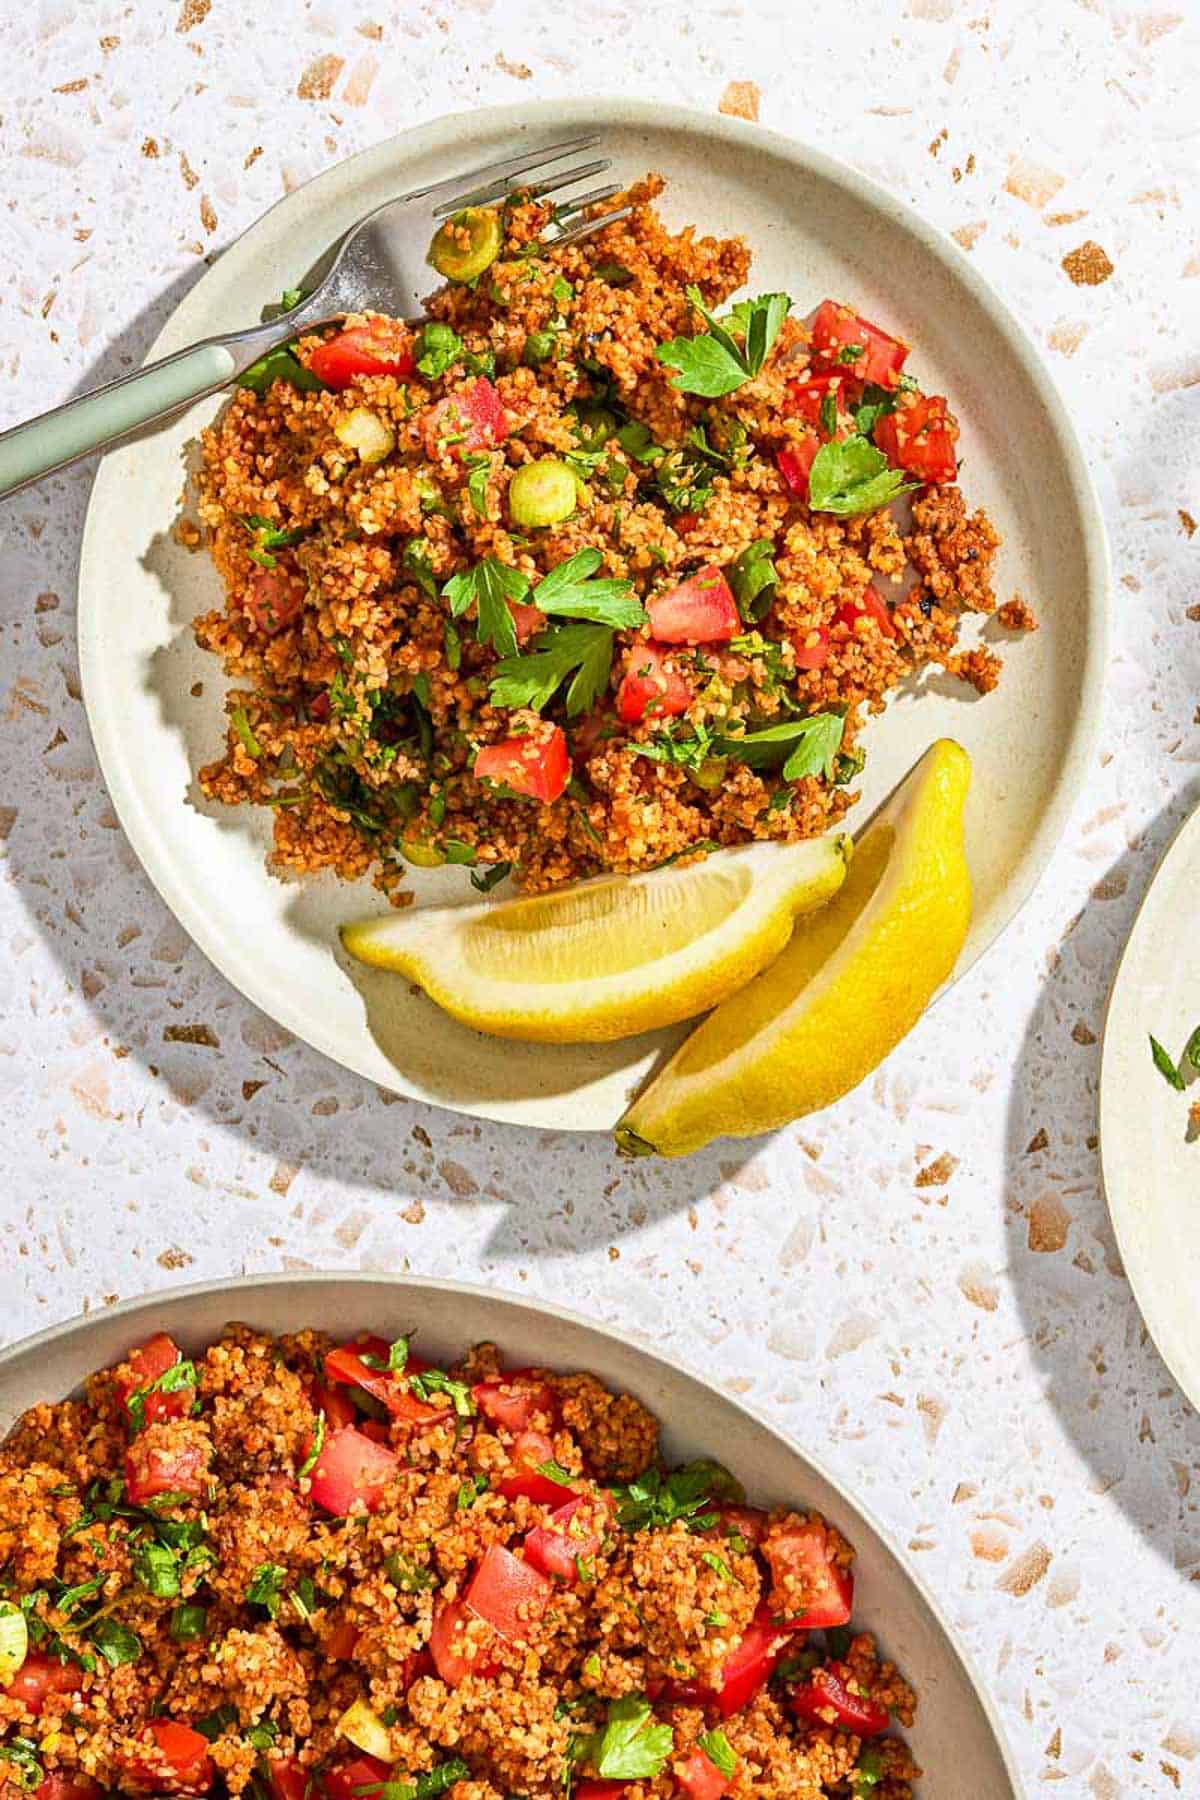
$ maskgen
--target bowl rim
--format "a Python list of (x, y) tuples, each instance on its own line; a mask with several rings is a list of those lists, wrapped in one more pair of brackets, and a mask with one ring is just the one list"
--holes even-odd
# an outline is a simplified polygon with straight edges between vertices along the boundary
[(1026, 1792), (997, 1706), (970, 1653), (965, 1649), (936, 1596), (871, 1508), (849, 1492), (845, 1482), (817, 1456), (802, 1448), (783, 1427), (757, 1408), (717, 1387), (685, 1359), (666, 1354), (620, 1330), (552, 1301), (514, 1292), (509, 1288), (439, 1277), (366, 1270), (277, 1271), (181, 1284), (151, 1290), (94, 1311), (75, 1314), (0, 1349), (0, 1383), (11, 1364), (52, 1344), (66, 1343), (115, 1318), (135, 1319), (146, 1313), (154, 1314), (161, 1329), (169, 1329), (171, 1311), (178, 1301), (229, 1295), (232, 1310), (235, 1296), (270, 1289), (320, 1290), (331, 1285), (420, 1289), (446, 1296), (505, 1303), (532, 1315), (546, 1315), (635, 1354), (669, 1373), (684, 1375), (722, 1406), (731, 1408), (768, 1433), (790, 1453), (802, 1460), (825, 1482), (852, 1514), (857, 1514), (902, 1567), (959, 1663), (988, 1723), (1015, 1800), (1025, 1800)]
[[(399, 132), (330, 165), (264, 209), (221, 253), (217, 263), (234, 274), (252, 236), (280, 210), (316, 205), (327, 192), (392, 162), (445, 153), (462, 134), (509, 129), (516, 144), (523, 135), (611, 125), (615, 130), (662, 129), (753, 147), (843, 190), (886, 216), (944, 267), (993, 326), (1040, 396), (1061, 462), (1072, 513), (1079, 524), (1087, 625), (1081, 656), (1080, 696), (1038, 825), (1003, 888), (1002, 914), (959, 960), (940, 992), (947, 992), (1012, 926), (1047, 871), (1083, 784), (1100, 730), (1111, 633), (1112, 588), (1110, 547), (1098, 495), (1070, 414), (1040, 350), (1020, 320), (949, 235), (882, 183), (813, 144), (748, 120), (631, 97), (601, 94), (593, 98), (548, 99), (450, 112)], [(81, 690), (98, 763), (115, 812), (146, 876), (200, 951), (236, 990), (306, 1045), (362, 1078), (447, 1111), (535, 1128), (607, 1133), (612, 1123), (515, 1118), (490, 1100), (479, 1103), (426, 1095), (389, 1061), (394, 1080), (315, 1029), (313, 1013), (290, 991), (264, 990), (251, 944), (239, 944), (210, 922), (210, 914), (161, 837), (154, 811), (126, 775), (120, 709), (98, 703), (106, 684), (102, 676), (103, 607), (80, 604), (77, 627)], [(103, 536), (109, 462), (105, 458), (89, 493), (81, 544), (79, 591)], [(146, 355), (147, 362), (194, 340), (184, 325), (209, 279), (206, 273), (176, 305)], [(542, 1103), (540, 1095), (522, 1102), (529, 1109)]]

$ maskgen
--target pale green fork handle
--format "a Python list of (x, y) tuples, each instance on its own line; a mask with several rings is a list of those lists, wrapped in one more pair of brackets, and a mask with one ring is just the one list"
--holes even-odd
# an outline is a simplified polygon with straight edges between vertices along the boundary
[(227, 345), (216, 341), (201, 344), (124, 377), (0, 435), (0, 499), (83, 456), (107, 446), (148, 423), (228, 384), (241, 365)]

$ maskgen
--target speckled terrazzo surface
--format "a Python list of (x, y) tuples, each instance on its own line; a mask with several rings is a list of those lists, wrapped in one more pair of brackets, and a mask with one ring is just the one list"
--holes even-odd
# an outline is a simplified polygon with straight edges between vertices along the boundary
[(76, 679), (72, 611), (87, 471), (53, 481), (0, 509), (0, 835), (5, 855), (0, 901), (0, 1256), (6, 1284), (5, 1338), (168, 1282), (287, 1267), (407, 1268), (552, 1296), (677, 1351), (753, 1401), (820, 1454), (883, 1517), (960, 1628), (1002, 1710), (1030, 1788), (1096, 1798), (1200, 1792), (1200, 1426), (1148, 1341), (1113, 1246), (1098, 1175), (1095, 1101), (1105, 992), (1136, 906), (1166, 838), (1200, 795), (1200, 536), (1200, 235), (1195, 224), (1200, 36), (1194, 12), (1082, 4), (976, 7), (963, 0), (845, 5), (823, 41), (785, 5), (719, 0), (655, 9), (565, 0), (557, 12), (509, 0), (399, 6), (368, 0), (254, 9), (243, 0), (37, 1), (8, 15), (0, 77), (0, 421), (7, 423), (133, 365), (209, 258), (288, 187), (405, 125), (473, 104), (609, 90), (743, 111), (832, 147), (950, 229), (1038, 338), (1087, 443), (1113, 540), (1116, 610), (1109, 702), (1094, 768), (1051, 872), (1019, 921), (868, 1085), (826, 1115), (765, 1143), (723, 1147), (664, 1170), (619, 1164), (602, 1144), (486, 1126), (385, 1097), (289, 1040), (216, 977), (161, 906), (124, 842), (96, 772)]

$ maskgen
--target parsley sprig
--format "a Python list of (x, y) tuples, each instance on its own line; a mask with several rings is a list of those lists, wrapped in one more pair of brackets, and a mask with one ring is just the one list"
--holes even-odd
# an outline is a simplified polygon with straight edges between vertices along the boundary
[(844, 439), (827, 442), (817, 452), (809, 473), (809, 510), (828, 512), (838, 516), (853, 516), (873, 512), (920, 486), (920, 482), (906, 482), (901, 471), (890, 468), (883, 453), (865, 437), (855, 434)]
[(652, 1781), (661, 1773), (673, 1748), (674, 1736), (671, 1726), (655, 1722), (649, 1701), (634, 1693), (610, 1702), (605, 1725), (576, 1744), (572, 1760), (586, 1763), (601, 1780)]
[(760, 372), (792, 303), (788, 295), (774, 292), (735, 304), (726, 323), (713, 315), (705, 305), (699, 289), (691, 285), (685, 289), (686, 298), (707, 324), (709, 331), (690, 338), (676, 338), (656, 348), (656, 359), (676, 371), (670, 384), (678, 390), (713, 398), (735, 391)]
[(497, 707), (543, 709), (563, 682), (569, 681), (564, 703), (569, 718), (587, 710), (607, 687), (613, 658), (614, 631), (600, 624), (582, 622), (552, 626), (537, 637), (528, 653), (503, 659), (496, 666), (490, 688), (491, 703)]

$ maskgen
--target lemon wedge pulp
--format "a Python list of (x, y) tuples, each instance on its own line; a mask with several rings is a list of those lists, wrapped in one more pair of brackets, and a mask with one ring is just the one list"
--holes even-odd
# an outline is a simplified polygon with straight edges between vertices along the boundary
[(842, 885), (850, 852), (850, 839), (840, 835), (788, 845), (766, 842), (714, 854), (697, 863), (661, 868), (631, 877), (605, 877), (530, 898), (446, 908), (415, 909), (352, 923), (341, 928), (342, 945), (358, 961), (406, 974), (452, 1016), (489, 1035), (551, 1043), (607, 1041), (676, 1023), (717, 1005), (752, 979), (786, 945), (796, 917), (824, 904)]
[(932, 747), (866, 828), (856, 846), (847, 881), (828, 908), (800, 924), (778, 959), (698, 1027), (628, 1109), (615, 1130), (618, 1146), (630, 1154), (684, 1155), (723, 1135), (756, 1135), (827, 1106), (862, 1081), (910, 1030), (956, 963), (970, 919), (971, 891), (963, 844), (963, 811), (970, 778), (970, 759), (959, 745), (944, 739)]

